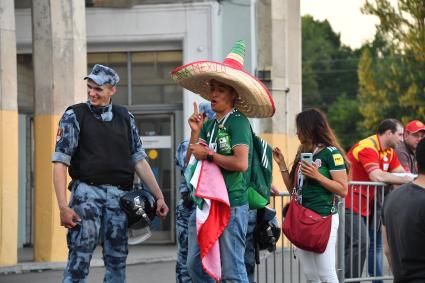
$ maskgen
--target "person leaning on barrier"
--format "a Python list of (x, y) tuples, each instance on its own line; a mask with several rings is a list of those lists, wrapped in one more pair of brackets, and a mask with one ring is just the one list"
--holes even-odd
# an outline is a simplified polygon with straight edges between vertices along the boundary
[[(273, 149), (273, 157), (279, 166), (283, 180), (287, 189), (291, 194), (295, 189), (301, 200), (302, 205), (310, 209), (323, 216), (332, 215), (332, 225), (330, 237), (325, 251), (321, 254), (300, 249), (300, 261), (305, 276), (308, 282), (323, 282), (334, 283), (338, 282), (335, 265), (336, 254), (335, 253), (339, 220), (337, 208), (335, 202), (335, 196), (345, 197), (347, 190), (348, 179), (347, 174), (348, 166), (345, 161), (344, 152), (338, 143), (324, 113), (317, 109), (310, 109), (299, 113), (296, 117), (296, 123), (297, 135), (301, 144), (299, 148), (290, 173), (289, 173), (284, 157), (279, 148)], [(300, 162), (300, 157), (301, 153), (313, 153), (313, 163), (309, 163), (305, 161)]]
[[(125, 270), (128, 251), (127, 216), (119, 203), (121, 197), (133, 187), (134, 172), (149, 186), (156, 199), (157, 215), (164, 219), (169, 210), (150, 167), (145, 159), (146, 154), (142, 146), (133, 116), (124, 107), (112, 105), (111, 98), (115, 92), (119, 77), (115, 70), (97, 63), (86, 78), (88, 102), (69, 106), (59, 122), (55, 151), (53, 155), (53, 180), (60, 213), (61, 225), (68, 229), (67, 241), (69, 251), (67, 265), (65, 269), (63, 282), (86, 282), (92, 254), (101, 236), (103, 236), (103, 257), (106, 270), (104, 282), (125, 282)], [(68, 187), (71, 191), (71, 199), (68, 206), (66, 194), (66, 184), (67, 168), (73, 180)]]
[(401, 164), (406, 172), (411, 172), (409, 173), (417, 174), (417, 167), (416, 163), (415, 154), (416, 148), (418, 144), (423, 138), (425, 135), (425, 126), (422, 122), (417, 120), (414, 120), (406, 124), (404, 131), (403, 137), (403, 141), (398, 144), (395, 149), (399, 158)]
[[(359, 186), (349, 187), (348, 194), (345, 200), (345, 278), (357, 278), (361, 276), (366, 257), (367, 247), (367, 233), (369, 233), (370, 243), (369, 257), (376, 260), (369, 260), (369, 265), (368, 267), (370, 276), (378, 276), (382, 275), (382, 250), (381, 235), (378, 223), (368, 222), (373, 225), (369, 230), (366, 226), (366, 217), (380, 212), (373, 211), (374, 205), (375, 191), (372, 187), (368, 190), (364, 187)], [(408, 176), (397, 176), (389, 173), (400, 173), (405, 172), (401, 165), (394, 149), (399, 142), (401, 142), (403, 135), (403, 127), (401, 123), (394, 119), (385, 119), (379, 125), (376, 134), (360, 141), (351, 148), (347, 155), (349, 161), (352, 167), (350, 177), (351, 181), (381, 182), (398, 185), (406, 183), (413, 179)], [(375, 246), (374, 236), (376, 233), (376, 256), (373, 249)], [(376, 274), (373, 273), (376, 267)], [(353, 225), (353, 231), (350, 230)]]
[(382, 215), (382, 228), (384, 243), (384, 251), (394, 276), (394, 283), (402, 282), (419, 283), (425, 282), (425, 205), (425, 139), (422, 139), (419, 143), (416, 150), (416, 155), (418, 170), (418, 177), (411, 183), (403, 185), (396, 190), (392, 192), (385, 198)]

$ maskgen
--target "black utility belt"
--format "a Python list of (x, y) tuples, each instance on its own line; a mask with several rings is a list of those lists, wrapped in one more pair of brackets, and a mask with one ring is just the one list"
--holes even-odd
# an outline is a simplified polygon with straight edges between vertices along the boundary
[(133, 188), (133, 184), (128, 184), (124, 185), (120, 184), (114, 184), (106, 183), (94, 182), (85, 180), (77, 179), (72, 179), (68, 186), (68, 190), (71, 191), (74, 185), (77, 181), (85, 183), (92, 186), (112, 186), (116, 187), (121, 190), (126, 191), (131, 191)]

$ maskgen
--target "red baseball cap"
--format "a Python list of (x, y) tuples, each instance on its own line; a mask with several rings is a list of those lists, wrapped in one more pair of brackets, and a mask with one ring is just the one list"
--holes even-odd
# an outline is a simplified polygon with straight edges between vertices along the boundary
[(405, 126), (405, 130), (410, 132), (411, 133), (415, 133), (419, 131), (425, 131), (425, 124), (418, 120), (414, 120), (410, 122)]

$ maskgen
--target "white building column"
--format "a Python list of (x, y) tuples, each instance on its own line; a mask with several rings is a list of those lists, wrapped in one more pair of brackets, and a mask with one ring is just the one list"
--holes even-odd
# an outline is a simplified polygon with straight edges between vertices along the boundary
[(35, 89), (35, 204), (35, 226), (34, 257), (36, 261), (65, 261), (67, 253), (66, 236), (66, 229), (60, 226), (60, 218), (52, 178), (52, 168), (51, 158), (54, 150), (59, 119), (68, 106), (86, 100), (86, 86), (83, 78), (87, 72), (87, 64), (85, 12), (85, 0), (80, 0), (32, 0), (33, 54)]
[[(257, 21), (258, 25), (257, 32), (258, 60), (257, 69), (261, 80), (263, 75), (268, 82), (268, 86), (275, 102), (276, 110), (274, 117), (270, 119), (260, 119), (260, 123), (262, 131), (261, 136), (275, 147), (279, 147), (282, 151), (286, 159), (286, 164), (290, 166), (295, 156), (299, 143), (296, 133), (295, 120), (296, 115), (302, 110), (301, 73), (302, 68), (301, 49), (301, 21), (299, 0), (267, 0), (263, 1), (257, 1)], [(274, 166), (273, 173), (273, 183), (283, 191), (285, 187), (278, 166)]]

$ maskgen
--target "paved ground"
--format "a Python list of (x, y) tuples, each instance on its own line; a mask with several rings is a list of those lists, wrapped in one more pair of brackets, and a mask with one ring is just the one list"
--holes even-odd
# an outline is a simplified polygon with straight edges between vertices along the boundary
[[(142, 246), (130, 247), (130, 253), (127, 261), (129, 265), (127, 267), (127, 283), (137, 282), (158, 283), (175, 282), (175, 263), (176, 247), (165, 245), (161, 246)], [(8, 274), (3, 266), (0, 270), (0, 283), (28, 283), (46, 283), (61, 282), (64, 263), (58, 264), (53, 264), (45, 263), (43, 268), (36, 268), (38, 263), (28, 262), (21, 263), (21, 269), (9, 270)], [(281, 253), (276, 255), (276, 260), (271, 254), (266, 261), (264, 254), (260, 268), (259, 282), (301, 282), (298, 276), (298, 262), (290, 260), (290, 256), (289, 252), (285, 252), (285, 259), (282, 261)], [(104, 268), (98, 266), (102, 264), (100, 257), (100, 249), (96, 250), (92, 262), (88, 282), (103, 282)], [(286, 278), (282, 281), (282, 275)], [(30, 258), (27, 254), (25, 257)]]
[[(130, 246), (127, 261), (127, 283), (138, 282), (160, 283), (167, 282), (175, 282), (175, 264), (177, 247), (174, 245), (141, 245), (137, 246)], [(66, 263), (33, 262), (32, 249), (27, 248), (19, 250), (19, 264), (14, 266), (6, 267), (0, 267), (0, 283), (24, 282), (37, 283), (46, 283), (61, 282), (64, 267)], [(95, 251), (91, 263), (91, 267), (88, 282), (102, 282), (104, 273), (103, 262), (101, 258), (101, 249), (98, 247)]]
[[(150, 283), (156, 283), (175, 282), (175, 261), (147, 264), (141, 264), (131, 265), (127, 267), (127, 283), (141, 283), (145, 282)], [(61, 282), (63, 272), (59, 270), (54, 271), (30, 272), (20, 274), (0, 275), (0, 283), (54, 283)], [(95, 268), (91, 268), (88, 280), (88, 282), (103, 282), (104, 268), (102, 267), (97, 267)]]
[[(129, 254), (127, 258), (127, 264), (131, 265), (136, 264), (140, 264), (175, 261), (176, 257), (177, 247), (174, 245), (140, 245), (136, 246), (129, 246)], [(7, 274), (31, 272), (37, 272), (45, 270), (59, 269), (62, 270), (65, 266), (65, 262), (33, 262), (33, 252), (31, 248), (19, 249), (19, 263), (14, 266), (4, 266), (0, 267), (0, 276), (3, 274)], [(95, 251), (91, 263), (91, 267), (103, 267), (102, 253), (100, 246)]]
[[(151, 245), (149, 246), (131, 246), (129, 255), (127, 261), (127, 282), (130, 283), (136, 282), (140, 283), (160, 283), (175, 282), (175, 272), (176, 246), (172, 245)], [(31, 261), (30, 250), (26, 250), (26, 255), (21, 252), (20, 260), (29, 260), (21, 263), (17, 266), (11, 267), (0, 267), (0, 283), (46, 283), (61, 282), (64, 265), (64, 263), (35, 263)], [(259, 267), (258, 283), (273, 282), (299, 283), (305, 281), (299, 264), (298, 257), (286, 248), (283, 253), (280, 248), (275, 255), (262, 253), (261, 265)], [(97, 249), (92, 260), (90, 274), (87, 282), (102, 282), (104, 273), (102, 261), (100, 257), (101, 251)], [(392, 282), (392, 280), (387, 280), (386, 283)]]

